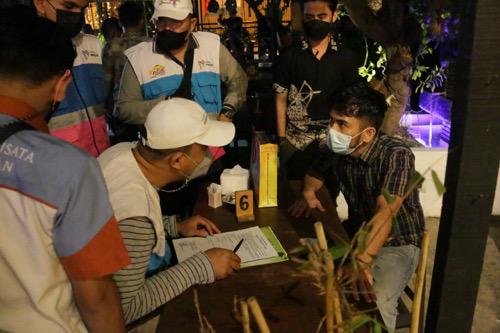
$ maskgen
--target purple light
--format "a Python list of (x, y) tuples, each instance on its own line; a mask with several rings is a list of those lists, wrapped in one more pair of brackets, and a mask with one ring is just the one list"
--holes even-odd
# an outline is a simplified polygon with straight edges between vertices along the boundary
[(449, 140), (449, 132), (452, 102), (439, 94), (435, 93), (423, 92), (420, 96), (420, 104), (421, 112), (408, 114), (405, 118), (405, 122), (410, 125), (409, 130), (416, 140), (428, 147), (434, 147), (447, 148)]

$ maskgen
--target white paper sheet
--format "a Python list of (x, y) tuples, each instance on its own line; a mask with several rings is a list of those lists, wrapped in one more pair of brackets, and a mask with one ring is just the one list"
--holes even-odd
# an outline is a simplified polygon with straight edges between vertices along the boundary
[(241, 258), (242, 263), (279, 256), (277, 252), (262, 232), (259, 227), (252, 227), (246, 229), (218, 234), (213, 236), (209, 236), (205, 238), (193, 237), (177, 239), (173, 240), (174, 247), (179, 263), (201, 251), (205, 251), (215, 247), (233, 250), (240, 240), (245, 239), (236, 254)]

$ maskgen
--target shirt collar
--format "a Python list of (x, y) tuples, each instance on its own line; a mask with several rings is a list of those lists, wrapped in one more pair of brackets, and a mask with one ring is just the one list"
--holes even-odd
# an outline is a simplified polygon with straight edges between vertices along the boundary
[(376, 156), (378, 151), (377, 147), (379, 146), (379, 136), (377, 135), (371, 143), (367, 150), (360, 155), (359, 159), (369, 164), (374, 160)]
[[(329, 50), (336, 51), (338, 50), (338, 46), (337, 42), (334, 37), (333, 34), (330, 34), (329, 48), (328, 46), (327, 51)], [(305, 36), (301, 36), (301, 47), (304, 51), (309, 49), (310, 51), (310, 46)]]
[(0, 96), (0, 114), (4, 114), (15, 118), (23, 121), (37, 130), (49, 133), (48, 125), (44, 118), (44, 114), (39, 112), (36, 116), (32, 116), (38, 112), (32, 107), (23, 101), (21, 100), (5, 96)]

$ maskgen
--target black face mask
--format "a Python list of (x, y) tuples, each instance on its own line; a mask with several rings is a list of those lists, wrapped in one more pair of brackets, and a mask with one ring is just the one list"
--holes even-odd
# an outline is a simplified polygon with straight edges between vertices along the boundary
[(304, 30), (305, 36), (309, 39), (314, 41), (318, 41), (324, 39), (329, 33), (333, 31), (333, 25), (332, 23), (316, 19), (310, 21), (304, 22)]
[(155, 42), (157, 51), (161, 53), (168, 53), (172, 50), (178, 49), (182, 47), (186, 41), (186, 37), (189, 31), (180, 32), (180, 33), (169, 30), (165, 30), (157, 32)]
[(68, 34), (68, 36), (72, 38), (76, 36), (82, 29), (84, 24), (84, 15), (83, 11), (77, 13), (59, 9), (56, 9), (56, 23), (62, 27), (64, 31)]

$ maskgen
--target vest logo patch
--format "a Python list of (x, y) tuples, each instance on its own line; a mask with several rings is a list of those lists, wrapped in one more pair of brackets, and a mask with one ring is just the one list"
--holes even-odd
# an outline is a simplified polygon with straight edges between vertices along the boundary
[(83, 57), (84, 57), (86, 61), (89, 57), (94, 57), (95, 59), (95, 57), (99, 58), (99, 54), (97, 52), (90, 50), (82, 50)]
[(209, 67), (213, 67), (214, 65), (211, 61), (205, 60), (199, 60), (198, 62), (200, 69), (204, 67), (204, 66)]
[(166, 75), (165, 74), (165, 67), (160, 65), (155, 65), (150, 71), (149, 69), (149, 74), (151, 79), (156, 78), (160, 76)]
[(160, 6), (165, 4), (168, 5), (173, 5), (175, 8), (177, 1), (178, 0), (160, 0), (159, 4), (156, 6)]

